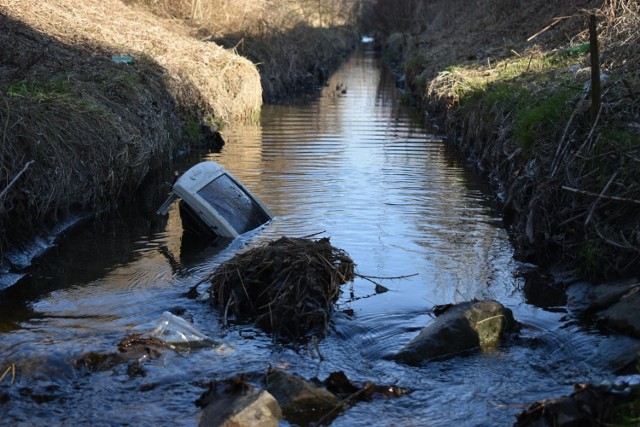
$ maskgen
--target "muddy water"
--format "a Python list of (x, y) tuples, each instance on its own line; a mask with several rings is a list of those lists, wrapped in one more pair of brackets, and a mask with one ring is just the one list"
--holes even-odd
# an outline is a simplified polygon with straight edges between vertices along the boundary
[[(360, 403), (340, 416), (333, 425), (430, 426), (511, 425), (524, 406), (537, 399), (569, 393), (574, 382), (611, 380), (611, 369), (620, 355), (631, 352), (632, 340), (606, 336), (573, 323), (561, 303), (544, 303), (545, 309), (528, 303), (508, 239), (485, 182), (451, 154), (440, 138), (403, 107), (392, 76), (381, 67), (373, 52), (366, 45), (336, 73), (318, 97), (296, 105), (264, 107), (261, 125), (230, 128), (223, 133), (227, 143), (221, 151), (203, 156), (222, 164), (255, 192), (278, 217), (267, 227), (235, 241), (209, 245), (185, 241), (175, 204), (166, 219), (153, 215), (164, 193), (146, 192), (149, 200), (106, 228), (87, 225), (67, 234), (53, 250), (34, 263), (25, 279), (0, 294), (0, 375), (14, 362), (18, 374), (11, 385), (11, 373), (0, 382), (0, 421), (9, 425), (196, 425), (200, 411), (193, 404), (208, 381), (242, 373), (262, 373), (270, 366), (280, 366), (305, 377), (325, 378), (331, 371), (342, 370), (354, 381), (371, 381), (409, 387), (414, 393), (401, 398)], [(222, 325), (220, 313), (208, 306), (205, 294), (196, 300), (184, 297), (185, 292), (219, 264), (241, 250), (271, 238), (314, 234), (330, 237), (333, 244), (347, 251), (365, 276), (411, 276), (382, 282), (390, 291), (376, 295), (373, 284), (361, 278), (345, 288), (338, 309), (353, 309), (353, 315), (335, 313), (328, 337), (318, 343), (323, 362), (305, 348), (285, 347), (248, 325)], [(432, 320), (427, 312), (433, 305), (473, 299), (494, 298), (509, 306), (524, 327), (519, 339), (492, 352), (408, 367), (381, 358), (398, 349)], [(125, 364), (103, 372), (89, 373), (73, 368), (73, 359), (89, 351), (110, 352), (126, 334), (150, 332), (166, 309), (191, 320), (199, 330), (233, 348), (229, 354), (208, 347), (190, 352), (166, 352), (159, 358), (143, 362), (145, 375), (130, 377)], [(185, 168), (199, 159), (186, 159), (178, 167)]]

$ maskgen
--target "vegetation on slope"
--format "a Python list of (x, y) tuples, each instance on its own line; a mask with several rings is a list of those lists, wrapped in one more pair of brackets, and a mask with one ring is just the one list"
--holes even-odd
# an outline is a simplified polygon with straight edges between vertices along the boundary
[[(328, 2), (314, 11), (301, 2), (148, 0), (143, 1), (95, 0), (82, 1), (50, 0), (40, 2), (14, 1), (0, 3), (0, 127), (0, 268), (7, 248), (30, 241), (44, 225), (52, 226), (74, 211), (89, 212), (94, 215), (112, 211), (135, 198), (137, 190), (149, 172), (171, 157), (178, 146), (195, 143), (227, 121), (256, 118), (262, 103), (262, 89), (257, 66), (237, 53), (242, 50), (258, 52), (253, 59), (259, 65), (271, 99), (309, 85), (309, 72), (326, 79), (330, 66), (337, 66), (337, 59), (351, 48), (356, 34), (328, 28), (347, 24), (347, 9), (338, 9), (344, 2)], [(237, 49), (226, 49), (211, 41), (217, 37), (231, 42)]]
[[(640, 274), (640, 105), (638, 98), (640, 91), (640, 6), (636, 0), (544, 2), (540, 1), (520, 2), (520, 8), (506, 7), (501, 0), (476, 0), (472, 5), (445, 1), (419, 2), (423, 16), (407, 32), (397, 33), (404, 16), (383, 13), (388, 2), (380, 0), (376, 10), (386, 18), (388, 57), (399, 51), (407, 82), (429, 111), (439, 114), (457, 143), (475, 157), (481, 166), (501, 182), (506, 214), (521, 258), (547, 265), (560, 261), (568, 261), (592, 277)], [(590, 67), (588, 21), (591, 14), (596, 14), (602, 73), (602, 103), (596, 118), (591, 116)]]
[(128, 0), (146, 5), (159, 15), (189, 22), (198, 38), (212, 41), (249, 59), (257, 66), (260, 72), (264, 102), (275, 102), (286, 100), (303, 92), (311, 93), (324, 83), (336, 68), (355, 47), (358, 40), (356, 25), (362, 3), (345, 0), (332, 0), (319, 2), (315, 0), (273, 0), (269, 1), (257, 0), (232, 1), (227, 0)]

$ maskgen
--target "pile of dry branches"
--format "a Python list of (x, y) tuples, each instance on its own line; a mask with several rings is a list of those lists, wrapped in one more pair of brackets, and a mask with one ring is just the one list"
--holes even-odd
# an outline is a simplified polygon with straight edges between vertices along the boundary
[(355, 265), (347, 253), (332, 246), (328, 238), (315, 240), (303, 238), (291, 238), (284, 237), (236, 256), (218, 267), (214, 273), (210, 293), (213, 303), (224, 311), (225, 319), (230, 313), (239, 318), (249, 317), (255, 318), (256, 324), (263, 329), (285, 339), (300, 339), (310, 333), (323, 334), (328, 323), (330, 314), (340, 294), (340, 285), (353, 280)]

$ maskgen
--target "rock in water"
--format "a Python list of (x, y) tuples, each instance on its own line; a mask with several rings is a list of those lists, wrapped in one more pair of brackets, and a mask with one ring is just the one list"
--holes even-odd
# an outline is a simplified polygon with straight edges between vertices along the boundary
[(224, 395), (211, 404), (205, 407), (199, 422), (199, 427), (276, 427), (279, 425), (279, 419), (282, 415), (281, 410), (275, 398), (269, 392), (262, 390), (252, 389), (244, 393), (237, 393), (228, 395)]
[(339, 402), (336, 396), (330, 392), (322, 388), (314, 386), (305, 380), (295, 375), (289, 374), (277, 369), (270, 369), (267, 375), (267, 384), (266, 388), (276, 399), (282, 408), (282, 412), (286, 420), (294, 424), (304, 426), (309, 425), (319, 420), (325, 415), (332, 411)]
[(479, 348), (483, 350), (494, 348), (507, 333), (517, 330), (518, 326), (510, 309), (493, 300), (465, 302), (454, 306), (447, 310), (397, 353), (389, 358), (408, 364), (418, 364), (424, 360), (441, 358)]
[(640, 316), (637, 308), (640, 303), (640, 282), (636, 279), (630, 279), (597, 285), (581, 282), (574, 284), (567, 290), (568, 296), (568, 305), (570, 309), (576, 312), (581, 316), (590, 320), (595, 319), (598, 323), (616, 331), (640, 338)]

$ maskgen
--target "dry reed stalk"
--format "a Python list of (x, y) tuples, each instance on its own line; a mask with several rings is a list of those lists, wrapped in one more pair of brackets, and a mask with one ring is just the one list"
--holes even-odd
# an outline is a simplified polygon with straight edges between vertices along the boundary
[(340, 286), (354, 278), (354, 263), (345, 252), (330, 245), (328, 237), (316, 240), (284, 237), (242, 253), (220, 265), (215, 271), (212, 277), (212, 286), (209, 291), (213, 303), (225, 312), (225, 320), (230, 312), (239, 318), (253, 317), (257, 325), (281, 338), (297, 340), (305, 337), (310, 333), (324, 334), (333, 306), (340, 294)]

